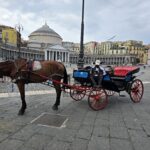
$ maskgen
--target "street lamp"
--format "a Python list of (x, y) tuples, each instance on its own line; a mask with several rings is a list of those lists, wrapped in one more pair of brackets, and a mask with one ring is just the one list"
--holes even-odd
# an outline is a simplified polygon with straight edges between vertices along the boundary
[(18, 33), (19, 33), (19, 39), (18, 38), (17, 39), (17, 43), (18, 41), (19, 40), (18, 47), (19, 49), (18, 59), (19, 57), (20, 59), (20, 55), (21, 45), (21, 31), (23, 30), (23, 26), (21, 24), (17, 24), (15, 27), (16, 30), (18, 31), (17, 36), (18, 37)]
[[(4, 39), (5, 43), (5, 51), (4, 56), (5, 54), (4, 58), (5, 56), (5, 60), (7, 60), (7, 56), (5, 55), (7, 55), (7, 51), (6, 48), (7, 50), (6, 45), (8, 41), (8, 37), (7, 37), (9, 35), (6, 34)], [(6, 35), (7, 35), (7, 36), (6, 36)]]
[(83, 43), (84, 39), (84, 0), (82, 0), (82, 15), (81, 28), (81, 32), (80, 45), (79, 59), (78, 62), (78, 68), (83, 68), (84, 64), (84, 47)]

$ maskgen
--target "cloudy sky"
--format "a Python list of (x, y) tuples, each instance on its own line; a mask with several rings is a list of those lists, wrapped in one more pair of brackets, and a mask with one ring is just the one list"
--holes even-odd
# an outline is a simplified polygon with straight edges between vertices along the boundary
[[(85, 42), (92, 41), (99, 41), (97, 42), (105, 41), (109, 39), (114, 36), (113, 41), (136, 40), (141, 40), (146, 44), (150, 43), (150, 10), (149, 8), (150, 4), (150, 0), (85, 0), (85, 17), (84, 21), (85, 27), (85, 33), (84, 40)], [(14, 27), (18, 23), (22, 24), (23, 28), (22, 35), (24, 39), (28, 39), (28, 35), (35, 30), (41, 27), (46, 21), (49, 26), (59, 34), (61, 35), (64, 41), (80, 42), (81, 15), (81, 10), (82, 0), (0, 0), (0, 24), (8, 25)]]

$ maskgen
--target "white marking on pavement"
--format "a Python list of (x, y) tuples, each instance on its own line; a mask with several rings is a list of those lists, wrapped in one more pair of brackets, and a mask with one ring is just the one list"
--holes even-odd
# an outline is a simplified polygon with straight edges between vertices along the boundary
[[(50, 125), (44, 125), (39, 123), (38, 125), (37, 123), (37, 125), (45, 127), (49, 127), (61, 129), (66, 127), (66, 124), (69, 119), (67, 118), (66, 118), (60, 127), (58, 127)], [(66, 117), (68, 117), (60, 114), (54, 114), (43, 112), (45, 113), (43, 113), (34, 119), (30, 122), (32, 124), (33, 123), (45, 114), (56, 115), (57, 115)]]
[[(55, 92), (55, 90), (38, 90), (34, 91), (26, 91), (26, 96), (36, 95), (49, 94), (54, 94)], [(10, 97), (16, 97), (20, 96), (20, 93), (19, 92), (15, 92), (13, 93), (0, 93), (0, 98), (4, 98), (7, 97), (5, 98)]]
[(143, 81), (143, 84), (150, 84), (150, 81)]

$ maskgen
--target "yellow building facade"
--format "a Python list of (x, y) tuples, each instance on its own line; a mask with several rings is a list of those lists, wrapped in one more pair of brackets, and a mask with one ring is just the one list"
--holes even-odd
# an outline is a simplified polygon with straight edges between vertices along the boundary
[(15, 46), (17, 46), (17, 31), (15, 29), (11, 29), (10, 28), (6, 29), (3, 29), (2, 32), (2, 41), (3, 43)]
[(148, 50), (147, 46), (143, 45), (143, 42), (142, 41), (138, 41), (130, 40), (123, 43), (123, 45), (127, 48), (128, 52), (128, 54), (135, 55), (136, 55), (137, 59), (138, 59), (138, 63), (141, 63), (146, 64), (148, 59)]

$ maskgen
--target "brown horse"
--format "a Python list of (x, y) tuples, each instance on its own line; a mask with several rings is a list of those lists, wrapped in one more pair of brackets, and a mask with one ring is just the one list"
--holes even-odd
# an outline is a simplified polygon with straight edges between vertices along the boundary
[(39, 83), (44, 82), (48, 79), (50, 79), (57, 82), (53, 82), (54, 87), (56, 91), (56, 99), (55, 103), (52, 108), (55, 110), (57, 110), (60, 103), (61, 90), (61, 86), (58, 82), (60, 82), (62, 78), (63, 80), (64, 85), (68, 83), (67, 74), (67, 72), (65, 66), (61, 63), (54, 61), (40, 61), (39, 64), (42, 67), (34, 71), (33, 70), (32, 66), (33, 62), (34, 61), (30, 62), (25, 59), (20, 58), (13, 61), (10, 61), (0, 62), (0, 78), (4, 77), (2, 76), (7, 76), (14, 80), (18, 87), (20, 94), (22, 102), (22, 104), (21, 108), (18, 113), (19, 115), (23, 115), (25, 111), (26, 107), (25, 94), (25, 84), (32, 83)]

